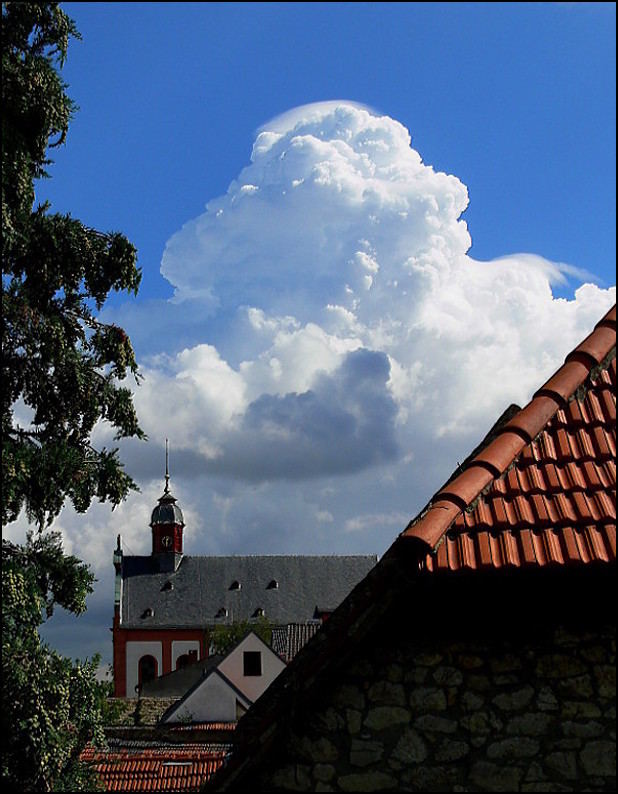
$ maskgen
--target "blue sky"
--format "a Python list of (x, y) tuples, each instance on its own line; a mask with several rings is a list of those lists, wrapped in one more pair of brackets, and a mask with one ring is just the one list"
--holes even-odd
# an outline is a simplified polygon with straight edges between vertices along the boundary
[[(145, 379), (134, 397), (149, 443), (125, 442), (121, 455), (142, 489), (114, 512), (95, 504), (84, 517), (67, 508), (56, 521), (68, 550), (91, 563), (100, 581), (77, 631), (65, 615), (54, 616), (45, 633), (62, 652), (83, 656), (99, 649), (109, 661), (113, 589), (111, 555), (119, 531), (127, 553), (150, 553), (149, 514), (162, 490), (165, 436), (171, 439), (172, 486), (185, 513), (187, 554), (383, 553), (511, 402), (523, 404), (615, 301), (615, 4), (267, 3), (66, 3), (84, 39), (71, 44), (63, 75), (80, 110), (37, 197), (97, 228), (123, 231), (137, 246), (144, 279), (139, 297), (113, 296), (102, 316), (128, 329)], [(97, 428), (96, 443), (110, 443), (110, 433)], [(26, 528), (21, 522), (9, 531), (17, 538)]]
[(342, 97), (365, 104), (405, 124), (424, 162), (458, 176), (469, 189), (471, 202), (465, 216), (473, 238), (472, 254), (480, 260), (524, 250), (590, 270), (611, 285), (615, 280), (615, 5), (611, 3), (67, 3), (62, 6), (75, 20), (84, 40), (72, 43), (64, 74), (79, 108), (65, 148), (55, 154), (54, 179), (40, 189), (58, 209), (67, 210), (98, 227), (121, 229), (138, 245), (144, 277), (141, 299), (171, 293), (157, 272), (165, 240), (187, 220), (200, 213), (208, 199), (222, 194), (248, 159), (256, 128), (294, 106)]

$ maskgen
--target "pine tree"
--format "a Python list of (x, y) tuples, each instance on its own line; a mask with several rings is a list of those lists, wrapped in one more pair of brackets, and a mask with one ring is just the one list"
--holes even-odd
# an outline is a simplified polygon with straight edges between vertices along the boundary
[(97, 660), (73, 664), (40, 641), (39, 627), (57, 604), (76, 614), (83, 612), (94, 578), (87, 565), (63, 552), (60, 536), (46, 529), (69, 499), (81, 513), (96, 499), (117, 505), (135, 485), (123, 469), (116, 449), (93, 448), (91, 433), (99, 419), (110, 423), (118, 437), (145, 437), (137, 421), (130, 389), (121, 383), (127, 376), (139, 377), (131, 342), (122, 328), (100, 322), (96, 316), (111, 291), (137, 292), (140, 280), (135, 247), (121, 234), (95, 231), (69, 215), (51, 214), (49, 204), (35, 205), (35, 181), (47, 176), (48, 150), (64, 143), (75, 108), (57, 71), (65, 62), (70, 37), (79, 37), (74, 24), (56, 3), (2, 3), (2, 472), (2, 525), (15, 520), (23, 510), (35, 528), (24, 547), (2, 541), (2, 779), (10, 791), (72, 791), (92, 788), (93, 779), (79, 759), (85, 744), (102, 739), (102, 689), (95, 679)]
[(35, 207), (35, 180), (46, 176), (47, 148), (63, 144), (75, 108), (56, 69), (66, 58), (69, 37), (78, 35), (73, 23), (54, 3), (2, 3), (2, 301), (3, 323), (2, 356), (2, 524), (15, 520), (22, 509), (41, 527), (51, 523), (68, 497), (79, 512), (87, 509), (93, 498), (118, 504), (135, 484), (123, 469), (115, 449), (93, 449), (91, 431), (100, 418), (114, 426), (118, 436), (143, 436), (134, 411), (130, 389), (118, 383), (129, 374), (138, 375), (130, 339), (120, 327), (101, 323), (95, 316), (111, 290), (137, 291), (141, 275), (136, 265), (136, 250), (122, 234), (95, 231), (68, 215), (50, 214), (48, 204)]

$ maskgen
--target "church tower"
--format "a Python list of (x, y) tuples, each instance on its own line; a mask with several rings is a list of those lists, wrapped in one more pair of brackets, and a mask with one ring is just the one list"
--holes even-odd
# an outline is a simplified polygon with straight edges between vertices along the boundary
[(171, 494), (169, 486), (169, 464), (168, 443), (166, 438), (166, 466), (164, 491), (152, 513), (150, 525), (152, 530), (152, 556), (158, 563), (160, 571), (175, 571), (181, 562), (183, 553), (183, 530), (185, 525), (182, 512), (175, 497)]

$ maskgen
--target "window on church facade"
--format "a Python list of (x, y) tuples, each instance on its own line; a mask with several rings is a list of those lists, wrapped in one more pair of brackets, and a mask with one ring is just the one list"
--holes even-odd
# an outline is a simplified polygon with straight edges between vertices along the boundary
[(181, 669), (197, 661), (197, 650), (192, 650), (187, 653), (180, 655), (176, 662), (176, 670)]
[(138, 670), (139, 684), (141, 685), (157, 678), (158, 668), (157, 660), (152, 655), (147, 655), (140, 658), (138, 666)]

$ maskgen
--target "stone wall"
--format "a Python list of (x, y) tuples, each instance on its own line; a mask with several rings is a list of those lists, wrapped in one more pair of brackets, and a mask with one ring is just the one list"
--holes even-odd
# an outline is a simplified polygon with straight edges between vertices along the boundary
[(108, 698), (109, 726), (139, 727), (144, 726), (155, 726), (164, 712), (175, 702), (178, 698), (142, 698), (136, 699)]
[(484, 621), (473, 630), (456, 620), (432, 621), (419, 629), (405, 609), (374, 631), (355, 652), (353, 660), (320, 685), (320, 695), (293, 717), (285, 744), (269, 755), (254, 779), (252, 789), (264, 791), (615, 791), (615, 626), (605, 622), (585, 630), (578, 626), (547, 625), (531, 630), (524, 618), (514, 626), (505, 614), (503, 624)]

